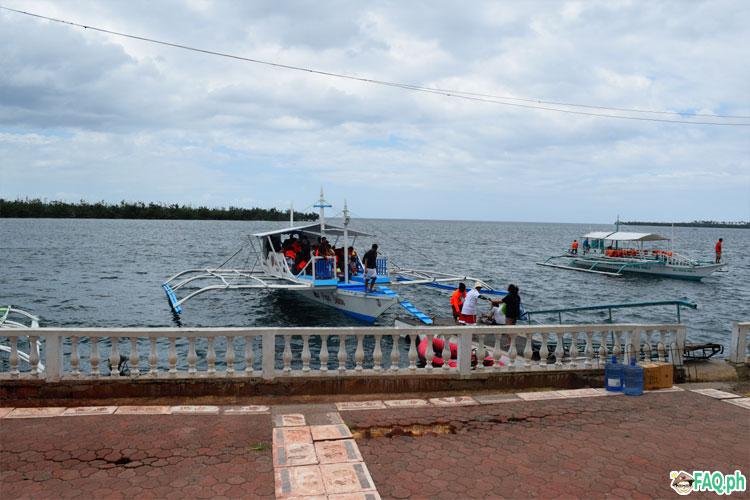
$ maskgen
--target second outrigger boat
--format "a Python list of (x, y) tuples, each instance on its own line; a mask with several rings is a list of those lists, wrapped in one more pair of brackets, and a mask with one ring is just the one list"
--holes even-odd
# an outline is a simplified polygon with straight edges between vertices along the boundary
[[(174, 311), (180, 314), (183, 302), (207, 291), (239, 289), (283, 289), (292, 290), (312, 300), (341, 311), (362, 321), (371, 323), (393, 305), (399, 304), (424, 324), (431, 324), (433, 320), (391, 289), (405, 285), (425, 285), (454, 290), (447, 282), (482, 282), (482, 294), (504, 295), (508, 292), (495, 290), (480, 279), (464, 275), (403, 268), (389, 264), (387, 258), (378, 256), (376, 285), (372, 293), (365, 292), (363, 268), (358, 256), (347, 251), (357, 237), (371, 237), (375, 235), (349, 229), (350, 218), (345, 203), (343, 213), (343, 228), (326, 223), (325, 209), (332, 206), (325, 201), (322, 188), (320, 197), (315, 207), (320, 209), (318, 223), (295, 226), (292, 220), (288, 228), (249, 235), (251, 251), (255, 256), (255, 262), (251, 268), (231, 269), (225, 266), (242, 252), (242, 248), (224, 264), (215, 269), (190, 269), (172, 276), (162, 284)], [(333, 237), (333, 254), (316, 256), (310, 250), (312, 244)], [(190, 288), (190, 293), (179, 299), (176, 294)], [(194, 287), (202, 282), (206, 285)]]
[(696, 261), (671, 250), (651, 249), (645, 247), (645, 243), (670, 241), (671, 239), (654, 233), (644, 233), (620, 231), (618, 218), (614, 232), (604, 231), (590, 232), (582, 236), (582, 245), (574, 249), (566, 249), (562, 255), (552, 256), (537, 265), (622, 277), (623, 273), (631, 273), (694, 280), (699, 280), (724, 267), (726, 263), (717, 263), (705, 261)]

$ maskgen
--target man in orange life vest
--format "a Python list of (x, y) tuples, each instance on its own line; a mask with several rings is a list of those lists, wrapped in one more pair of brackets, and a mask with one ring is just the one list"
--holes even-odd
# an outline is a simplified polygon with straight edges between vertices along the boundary
[(572, 252), (573, 254), (577, 254), (578, 252), (578, 243), (575, 239), (572, 245)]
[(723, 239), (721, 238), (720, 237), (715, 247), (716, 258), (715, 262), (716, 264), (720, 263), (722, 251), (722, 243)]
[(458, 289), (453, 292), (451, 299), (451, 304), (453, 316), (455, 321), (458, 321), (460, 314), (466, 295), (466, 288), (464, 283), (460, 283)]

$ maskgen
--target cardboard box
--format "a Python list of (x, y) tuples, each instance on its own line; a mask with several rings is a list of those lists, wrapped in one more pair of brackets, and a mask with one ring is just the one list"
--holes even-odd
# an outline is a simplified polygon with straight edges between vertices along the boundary
[(642, 362), (638, 364), (644, 368), (644, 390), (652, 390), (656, 389), (669, 388), (673, 386), (674, 376), (674, 368), (671, 363), (663, 362)]

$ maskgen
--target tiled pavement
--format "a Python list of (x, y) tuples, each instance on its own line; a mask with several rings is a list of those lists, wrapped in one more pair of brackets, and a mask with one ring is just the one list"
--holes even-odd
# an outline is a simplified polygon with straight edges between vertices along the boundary
[[(85, 409), (0, 409), (0, 498), (75, 498), (79, 499), (156, 498), (348, 499), (433, 498), (679, 498), (669, 486), (671, 470), (739, 471), (750, 477), (750, 400), (712, 389), (654, 391), (639, 397), (607, 396), (600, 390), (583, 390), (344, 403), (234, 407), (101, 407)], [(714, 498), (718, 495), (692, 493), (689, 498)], [(750, 498), (750, 492), (733, 494), (731, 498)]]

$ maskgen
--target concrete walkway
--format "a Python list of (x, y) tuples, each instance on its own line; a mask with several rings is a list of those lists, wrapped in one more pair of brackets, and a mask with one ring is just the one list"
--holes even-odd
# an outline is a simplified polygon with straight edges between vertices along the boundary
[[(0, 498), (7, 500), (20, 498), (175, 499), (210, 498), (348, 499), (597, 498), (680, 498), (670, 487), (670, 471), (720, 471), (727, 475), (737, 470), (750, 477), (750, 403), (737, 395), (693, 385), (689, 390), (676, 389), (650, 392), (639, 397), (609, 396), (597, 389), (380, 401), (234, 407), (101, 407), (85, 409), (0, 409)], [(717, 498), (715, 493), (693, 493), (690, 498)], [(750, 498), (747, 492), (734, 494), (731, 498)]]

